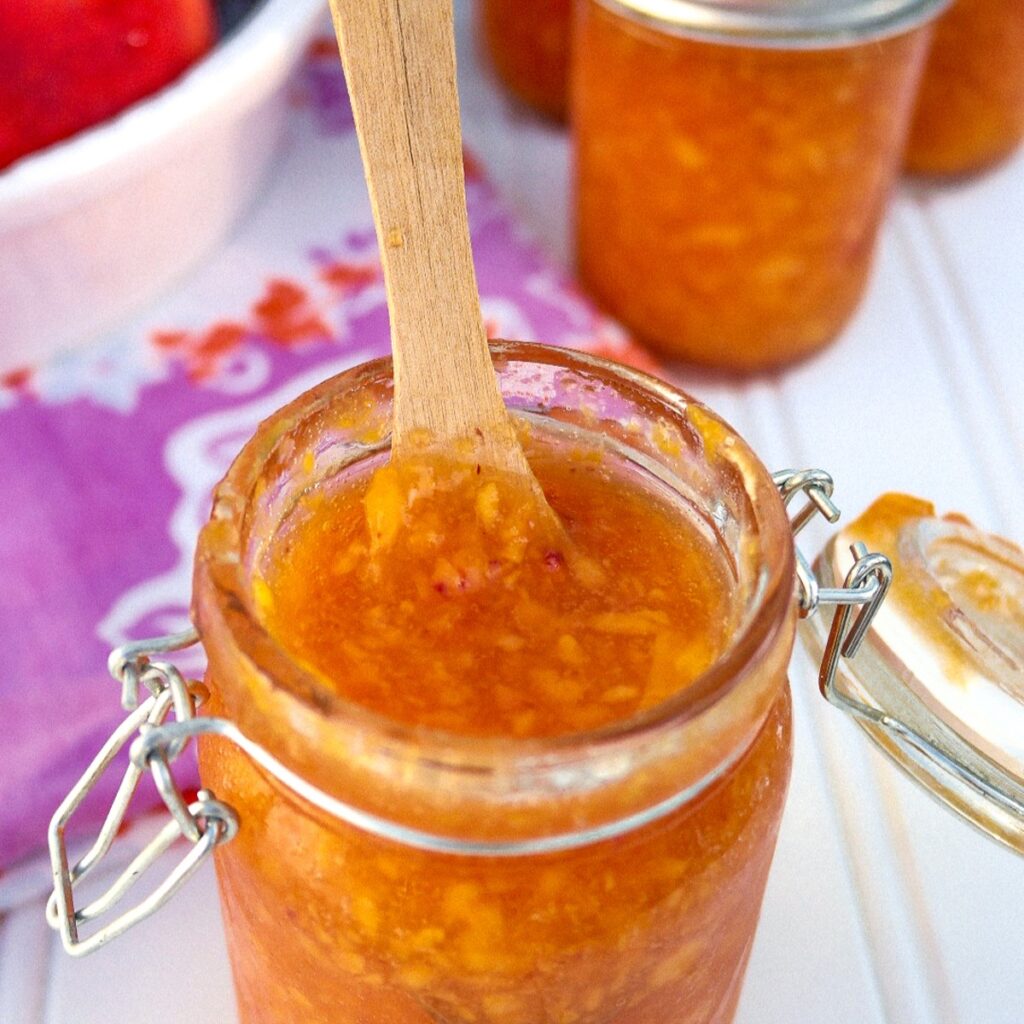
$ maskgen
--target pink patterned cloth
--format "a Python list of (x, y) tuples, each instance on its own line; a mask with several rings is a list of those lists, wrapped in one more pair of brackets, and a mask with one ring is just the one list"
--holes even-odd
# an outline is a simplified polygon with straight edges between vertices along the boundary
[[(314, 46), (295, 88), (294, 127), (285, 158), (257, 209), (218, 254), (145, 316), (94, 347), (0, 378), (0, 637), (4, 654), (0, 688), (0, 869), (43, 846), (48, 817), (121, 718), (118, 686), (105, 672), (108, 649), (127, 640), (173, 632), (186, 627), (194, 539), (208, 513), (211, 490), (259, 419), (323, 378), (389, 349), (385, 299), (357, 147), (333, 42)], [(467, 160), (468, 202), (485, 320), (494, 335), (582, 347), (635, 363), (644, 359), (615, 326), (600, 317), (538, 253), (507, 214), (471, 160)], [(76, 821), (82, 828), (96, 828), (118, 782), (113, 771)], [(181, 663), (191, 672), (202, 671), (201, 651)], [(139, 799), (140, 809), (156, 799), (151, 789)]]

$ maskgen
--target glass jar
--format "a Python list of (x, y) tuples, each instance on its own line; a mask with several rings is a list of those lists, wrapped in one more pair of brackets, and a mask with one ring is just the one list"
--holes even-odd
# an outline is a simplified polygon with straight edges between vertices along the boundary
[(572, 79), (577, 255), (580, 277), (597, 300), (640, 338), (667, 355), (739, 372), (762, 369), (804, 357), (836, 337), (859, 303), (871, 265), (878, 228), (895, 181), (931, 30), (926, 26), (945, 0), (865, 0), (735, 3), (724, 0), (583, 0), (576, 10)]
[[(821, 691), (852, 715), (896, 762), (983, 831), (1024, 854), (1024, 691), (1019, 624), (1024, 623), (1024, 551), (910, 499), (884, 498), (826, 549), (813, 572), (792, 538), (818, 512), (835, 522), (831, 479), (819, 470), (769, 472), (726, 422), (668, 384), (604, 360), (534, 345), (499, 343), (493, 350), (503, 396), (519, 420), (548, 451), (598, 452), (675, 506), (726, 557), (739, 616), (734, 637), (714, 664), (682, 693), (612, 726), (557, 737), (479, 738), (402, 725), (330, 692), (263, 628), (258, 612), (267, 558), (304, 496), (370, 470), (388, 457), (392, 391), (389, 361), (366, 363), (318, 386), (262, 423), (219, 487), (197, 551), (193, 609), (196, 631), (119, 648), (109, 662), (129, 713), (56, 812), (48, 831), (55, 888), (47, 914), (69, 954), (87, 955), (157, 910), (214, 850), (242, 1024), (478, 1022), (488, 1024), (726, 1024), (733, 1018), (771, 861), (790, 772), (791, 724), (787, 669), (798, 616), (811, 651), (821, 656)], [(77, 889), (110, 850), (136, 784), (149, 772), (172, 817), (106, 892), (83, 906)], [(130, 743), (131, 763), (97, 840), (77, 862), (69, 859), (65, 828), (100, 777)], [(97, 929), (96, 925), (181, 835), (193, 844), (164, 881), (135, 906)], [(172, 764), (197, 736), (204, 789), (189, 799), (174, 782)], [(207, 684), (187, 680), (161, 655), (200, 641), (208, 656)], [(891, 561), (861, 544), (861, 537), (892, 553), (898, 575), (890, 605)]]
[(754, 933), (790, 772), (791, 724), (786, 669), (795, 632), (792, 535), (777, 489), (751, 452), (719, 419), (671, 389), (566, 352), (511, 348), (502, 351), (497, 365), (504, 396), (539, 438), (562, 439), (637, 467), (721, 545), (735, 571), (743, 625), (720, 663), (682, 696), (612, 728), (547, 740), (486, 740), (402, 727), (331, 695), (262, 631), (253, 604), (253, 577), (300, 496), (336, 475), (367, 472), (388, 454), (390, 363), (379, 361), (328, 381), (264, 423), (217, 491), (212, 519), (200, 536), (193, 607), (209, 658), (210, 713), (224, 717), (304, 780), (382, 823), (370, 831), (330, 817), (281, 786), (239, 748), (211, 739), (201, 745), (201, 778), (238, 811), (244, 827), (216, 861), (243, 1024), (360, 1020), (426, 1023), (432, 1020), (533, 1024), (543, 1021), (704, 1022), (731, 1020)]
[(905, 161), (906, 168), (915, 174), (955, 176), (981, 169), (1011, 154), (1024, 138), (1024, 5), (1018, 0), (958, 0), (938, 22), (915, 111)]
[(560, 121), (566, 118), (572, 0), (479, 0), (479, 23), (481, 44), (502, 84), (515, 97), (546, 117)]

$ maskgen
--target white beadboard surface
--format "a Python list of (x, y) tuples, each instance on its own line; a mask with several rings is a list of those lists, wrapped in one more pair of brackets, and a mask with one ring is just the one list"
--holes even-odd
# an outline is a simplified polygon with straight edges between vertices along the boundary
[[(882, 490), (900, 489), (932, 498), (943, 509), (959, 509), (994, 530), (1024, 541), (1024, 163), (1023, 156), (983, 177), (948, 189), (903, 186), (885, 225), (870, 290), (853, 324), (827, 353), (787, 373), (738, 384), (681, 370), (675, 379), (731, 419), (772, 467), (820, 465), (834, 474), (840, 506), (854, 515)], [(861, 733), (818, 697), (812, 666), (798, 654), (793, 669), (798, 750), (791, 794), (738, 1019), (739, 1024), (1018, 1024), (1024, 1023), (1024, 861), (963, 826), (871, 750)], [(84, 962), (67, 959), (42, 919), (41, 870), (22, 874), (0, 904), (0, 939), (0, 1024), (234, 1024), (235, 1013), (212, 872), (206, 868), (160, 915)], [(568, 261), (568, 147), (563, 134), (510, 107), (481, 68), (473, 47), (466, 3), (458, 9), (465, 136), (520, 219), (556, 260)]]

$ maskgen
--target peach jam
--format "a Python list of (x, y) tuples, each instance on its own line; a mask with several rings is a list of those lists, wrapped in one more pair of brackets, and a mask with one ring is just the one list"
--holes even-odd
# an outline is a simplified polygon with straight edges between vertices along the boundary
[(956, 0), (948, 12), (939, 19), (917, 103), (906, 156), (907, 170), (928, 175), (956, 175), (978, 170), (1012, 153), (1024, 138), (1024, 5), (1018, 0)]
[(599, 361), (530, 346), (505, 346), (495, 360), (506, 401), (516, 413), (529, 460), (564, 530), (539, 529), (515, 485), (487, 467), (433, 456), (389, 462), (390, 367), (371, 363), (326, 382), (263, 424), (221, 484), (197, 557), (196, 614), (208, 652), (212, 714), (225, 714), (292, 771), (352, 811), (342, 819), (277, 782), (236, 748), (209, 738), (200, 745), (202, 780), (239, 810), (241, 832), (217, 854), (219, 881), (243, 1024), (479, 1022), (483, 1024), (707, 1024), (732, 1020), (751, 946), (790, 771), (791, 725), (786, 671), (794, 630), (792, 534), (771, 478), (738, 436), (697, 403), (648, 377)]
[(884, 18), (865, 0), (796, 4), (766, 1), (749, 5), (646, 0), (586, 0), (579, 7), (573, 53), (573, 127), (575, 139), (577, 260), (586, 289), (640, 338), (665, 354), (729, 370), (750, 371), (797, 360), (831, 341), (848, 321), (864, 293), (880, 223), (900, 165), (915, 92), (924, 63), (936, 2), (887, 4)]
[(565, 119), (567, 112), (567, 85), (569, 62), (572, 0), (478, 0), (481, 43), (495, 71), (505, 88), (518, 99), (543, 115), (556, 120)]

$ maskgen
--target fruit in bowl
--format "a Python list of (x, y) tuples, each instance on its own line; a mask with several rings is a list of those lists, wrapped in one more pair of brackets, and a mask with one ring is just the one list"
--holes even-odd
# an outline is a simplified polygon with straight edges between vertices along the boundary
[(174, 80), (211, 49), (218, 35), (218, 18), (212, 0), (3, 0), (0, 15), (0, 170), (26, 155), (108, 119)]
[(144, 307), (218, 244), (260, 193), (294, 114), (287, 85), (326, 15), (326, 0), (0, 0), (0, 373), (38, 364), (72, 348), (92, 342)]

